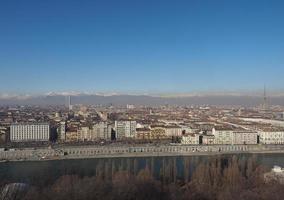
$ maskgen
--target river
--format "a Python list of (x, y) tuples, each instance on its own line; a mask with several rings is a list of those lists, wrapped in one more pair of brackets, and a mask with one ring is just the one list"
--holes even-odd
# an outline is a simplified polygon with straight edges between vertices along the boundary
[[(0, 180), (6, 182), (19, 182), (44, 187), (52, 183), (61, 176), (66, 175), (77, 175), (81, 177), (88, 176), (94, 176), (100, 173), (104, 173), (108, 176), (110, 176), (116, 172), (123, 170), (131, 172), (133, 174), (137, 174), (142, 169), (148, 168), (155, 178), (159, 179), (161, 175), (161, 172), (173, 172), (172, 176), (177, 179), (183, 179), (186, 172), (190, 176), (198, 164), (205, 162), (213, 158), (218, 157), (225, 159), (232, 157), (232, 155), (212, 156), (207, 156), (184, 156), (162, 157), (150, 157), (128, 158), (100, 158), (88, 159), (66, 160), (40, 161), (10, 162), (4, 163), (0, 163)], [(238, 158), (245, 161), (250, 157), (254, 157), (258, 163), (270, 168), (276, 165), (284, 166), (284, 154), (281, 153), (275, 154), (235, 154)]]

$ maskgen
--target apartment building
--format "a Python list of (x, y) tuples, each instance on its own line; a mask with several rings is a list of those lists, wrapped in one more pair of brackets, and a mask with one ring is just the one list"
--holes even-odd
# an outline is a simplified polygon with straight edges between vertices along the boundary
[(80, 127), (78, 130), (78, 139), (81, 141), (92, 141), (94, 137), (93, 134), (92, 130), (88, 127)]
[(106, 122), (100, 122), (96, 124), (93, 127), (93, 135), (94, 139), (111, 139), (111, 131), (112, 127)]
[(48, 123), (15, 123), (10, 126), (10, 138), (11, 142), (28, 142), (45, 141), (49, 141), (50, 135), (50, 127)]
[(115, 128), (116, 134), (116, 138), (120, 139), (123, 138), (131, 137), (135, 137), (136, 133), (136, 128), (137, 124), (136, 121), (115, 121)]
[(230, 127), (217, 126), (212, 129), (212, 135), (214, 135), (214, 144), (233, 144), (233, 129)]
[(259, 132), (259, 139), (261, 144), (284, 144), (284, 129), (280, 128), (270, 127), (266, 127), (268, 128), (262, 128)]
[(59, 140), (64, 141), (66, 140), (66, 123), (64, 122), (60, 122), (58, 129), (57, 127), (58, 138)]
[(180, 126), (172, 125), (170, 126), (165, 126), (165, 135), (168, 137), (174, 137), (172, 136), (178, 137), (182, 136), (182, 128)]
[(135, 139), (151, 139), (151, 130), (148, 128), (137, 128), (136, 130), (136, 134)]
[(258, 133), (253, 131), (242, 130), (236, 131), (238, 130), (234, 131), (233, 132), (233, 144), (257, 144), (258, 142)]
[(151, 126), (150, 134), (150, 138), (153, 139), (163, 139), (169, 137), (167, 136), (166, 135), (166, 130), (164, 126)]
[(197, 134), (190, 134), (186, 136), (182, 136), (181, 141), (182, 144), (193, 145), (198, 145), (199, 143), (199, 135)]

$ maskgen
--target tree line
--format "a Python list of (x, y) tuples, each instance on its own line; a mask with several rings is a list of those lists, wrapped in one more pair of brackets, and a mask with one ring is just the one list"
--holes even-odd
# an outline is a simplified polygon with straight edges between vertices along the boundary
[[(132, 173), (128, 170), (122, 169), (114, 171), (108, 174), (103, 172), (110, 170), (98, 169), (95, 175), (90, 177), (81, 177), (77, 175), (66, 175), (62, 176), (52, 183), (45, 187), (32, 186), (26, 194), (24, 200), (66, 200), (121, 200), (160, 200), (229, 200), (272, 200), (282, 200), (284, 195), (284, 186), (276, 182), (267, 183), (264, 179), (264, 175), (269, 169), (257, 163), (254, 157), (250, 157), (247, 161), (234, 156), (226, 159), (218, 158), (213, 158), (210, 160), (199, 164), (191, 175), (185, 173), (183, 179), (175, 179), (177, 171), (176, 167), (167, 167), (166, 165), (161, 169), (160, 178), (154, 178), (151, 164), (146, 164), (145, 168), (140, 170), (136, 173)], [(183, 167), (188, 170), (190, 163), (185, 162)], [(174, 164), (169, 166), (177, 166)]]

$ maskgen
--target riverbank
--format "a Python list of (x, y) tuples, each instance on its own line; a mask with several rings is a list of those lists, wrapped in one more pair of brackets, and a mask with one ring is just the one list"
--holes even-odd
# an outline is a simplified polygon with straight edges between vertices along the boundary
[(212, 145), (208, 146), (196, 145), (193, 146), (189, 145), (166, 145), (156, 146), (147, 145), (143, 146), (80, 146), (55, 148), (25, 149), (14, 149), (11, 151), (0, 151), (0, 161), (4, 162), (11, 161), (34, 161), (57, 160), (82, 159), (107, 158), (123, 158), (128, 157), (132, 158), (139, 157), (159, 157), (182, 156), (222, 155), (229, 154), (235, 154), (248, 153), (253, 154), (280, 153), (284, 153), (284, 145)]
[(181, 180), (185, 177), (190, 177), (198, 165), (205, 164), (214, 160), (219, 159), (225, 163), (234, 157), (244, 164), (250, 160), (254, 161), (269, 169), (275, 165), (284, 166), (284, 160), (283, 153), (273, 154), (260, 154), (239, 153), (237, 154), (226, 154), (214, 156), (212, 153), (208, 156), (204, 155), (180, 156), (172, 156), (138, 157), (127, 157), (113, 158), (109, 157), (103, 158), (77, 159), (67, 159), (38, 161), (16, 162), (0, 163), (0, 180), (6, 183), (24, 183), (35, 186), (39, 186), (44, 188), (52, 184), (61, 177), (67, 176), (78, 177), (85, 177), (102, 176), (107, 178), (116, 177), (116, 173), (125, 172), (132, 175), (138, 175), (140, 170), (148, 169), (156, 180), (161, 180), (161, 174), (165, 181), (170, 177)]
[[(185, 153), (173, 154), (169, 153), (149, 154), (127, 154), (107, 155), (90, 156), (84, 157), (62, 157), (54, 158), (48, 159), (50, 158), (38, 160), (39, 161), (43, 161), (62, 160), (72, 160), (91, 159), (95, 159), (114, 158), (140, 158), (159, 157), (179, 157), (198, 156), (213, 156), (230, 155), (235, 154), (235, 155), (247, 153), (245, 154), (284, 154), (284, 150), (280, 150), (278, 151), (265, 151), (245, 152), (205, 152), (207, 153), (203, 152), (189, 154), (189, 153), (183, 154)], [(24, 160), (27, 161), (35, 161), (33, 160)], [(14, 162), (18, 160), (15, 160), (11, 162)]]

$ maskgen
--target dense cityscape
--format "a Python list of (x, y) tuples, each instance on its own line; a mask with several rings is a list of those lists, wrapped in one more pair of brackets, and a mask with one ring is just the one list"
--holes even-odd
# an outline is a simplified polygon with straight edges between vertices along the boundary
[[(92, 178), (74, 176), (67, 172), (65, 176), (59, 177), (55, 174), (59, 169), (49, 172), (53, 180), (46, 179), (47, 175), (41, 175), (42, 181), (36, 180), (29, 180), (29, 184), (34, 185), (39, 189), (33, 190), (25, 183), (12, 183), (0, 182), (3, 186), (2, 195), (17, 199), (37, 199), (40, 195), (45, 199), (54, 198), (65, 200), (72, 194), (73, 199), (88, 199), (106, 197), (110, 199), (176, 199), (172, 192), (174, 189), (174, 194), (188, 198), (198, 199), (202, 197), (206, 199), (237, 199), (240, 193), (244, 198), (257, 199), (266, 195), (276, 188), (281, 189), (284, 182), (284, 170), (276, 165), (271, 171), (258, 163), (254, 155), (269, 153), (268, 156), (283, 152), (284, 142), (284, 107), (268, 105), (265, 95), (260, 105), (254, 107), (234, 106), (190, 105), (186, 106), (168, 105), (158, 106), (124, 105), (92, 105), (72, 104), (72, 96), (66, 96), (66, 105), (53, 106), (1, 106), (0, 111), (1, 138), (0, 161), (4, 163), (11, 161), (48, 162), (56, 160), (70, 162), (74, 159), (78, 160), (88, 159), (91, 165), (92, 159), (104, 159), (84, 171), (95, 170), (95, 174)], [(133, 197), (142, 187), (149, 191), (139, 198)], [(262, 190), (252, 196), (247, 194), (247, 190)], [(88, 191), (76, 189), (73, 195), (74, 187), (84, 188), (88, 187), (95, 188)], [(201, 157), (193, 156), (211, 156), (204, 164)], [(122, 180), (126, 180), (136, 186), (124, 185)], [(24, 176), (31, 176), (31, 171), (25, 169)], [(230, 195), (223, 192), (223, 187), (231, 191)], [(259, 186), (250, 185), (249, 182), (260, 182)], [(78, 186), (69, 186), (63, 190), (71, 181)], [(113, 191), (108, 194), (102, 194), (105, 189)], [(122, 187), (120, 193), (115, 192), (118, 187)], [(146, 163), (141, 165), (141, 159), (146, 159)], [(212, 184), (217, 181), (220, 186), (216, 187)], [(72, 169), (76, 171), (80, 169), (79, 165)], [(199, 181), (206, 181), (207, 187)], [(45, 190), (39, 188), (49, 185)], [(132, 192), (128, 191), (130, 187), (134, 187)], [(183, 156), (182, 160), (178, 160), (178, 156)], [(196, 169), (192, 172), (188, 171), (192, 168)], [(3, 180), (7, 179), (2, 173)], [(275, 193), (277, 198), (280, 193)], [(180, 170), (179, 164), (183, 166)], [(233, 182), (229, 181), (234, 178)]]
[(0, 2), (0, 196), (1, 200), (283, 200), (284, 194), (284, 38), (284, 1), (278, 0), (82, 0), (12, 0)]
[(100, 145), (117, 144), (161, 143), (166, 144), (179, 143), (183, 145), (242, 145), (265, 144), (284, 144), (284, 108), (280, 106), (268, 106), (265, 100), (258, 106), (249, 108), (234, 106), (179, 106), (167, 105), (156, 107), (129, 105), (124, 106), (82, 105), (71, 105), (71, 96), (68, 95), (66, 105), (58, 106), (41, 107), (37, 106), (13, 106), (1, 107), (0, 113), (1, 141), (1, 146), (14, 147), (36, 146), (58, 144), (64, 145), (77, 144), (83, 145), (94, 144)]

